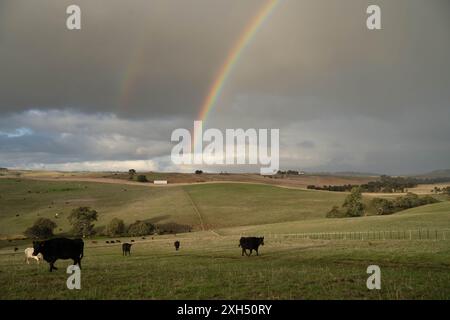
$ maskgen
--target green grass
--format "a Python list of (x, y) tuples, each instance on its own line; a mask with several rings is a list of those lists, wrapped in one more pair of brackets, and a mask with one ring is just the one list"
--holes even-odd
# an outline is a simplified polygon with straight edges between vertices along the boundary
[[(370, 243), (362, 241), (328, 241), (296, 240), (268, 241), (260, 250), (260, 256), (242, 257), (238, 245), (238, 237), (213, 237), (205, 233), (196, 233), (181, 238), (181, 250), (177, 253), (173, 248), (173, 237), (166, 237), (134, 244), (131, 257), (122, 257), (119, 245), (99, 246), (95, 247), (87, 243), (81, 279), (81, 290), (70, 291), (65, 286), (67, 275), (64, 269), (71, 263), (61, 260), (57, 262), (58, 270), (49, 274), (47, 263), (26, 265), (21, 254), (6, 253), (4, 249), (0, 255), (0, 299), (242, 299), (450, 299), (450, 280), (448, 271), (450, 267), (450, 250), (448, 242), (419, 241), (374, 241)], [(371, 264), (379, 265), (382, 273), (382, 290), (369, 291), (366, 287), (366, 269)]]
[[(137, 220), (149, 220), (156, 223), (174, 221), (183, 224), (198, 225), (198, 218), (189, 200), (183, 190), (179, 188), (154, 188), (114, 184), (79, 182), (55, 182), (13, 179), (0, 179), (0, 234), (20, 234), (39, 217), (45, 217), (54, 220), (58, 226), (57, 232), (67, 232), (70, 228), (67, 217), (73, 209), (83, 205), (91, 207), (99, 212), (99, 220), (95, 225), (104, 226), (114, 217), (121, 218), (127, 223), (131, 223)], [(55, 220), (55, 213), (59, 213), (59, 218)]]
[[(47, 217), (56, 221), (58, 225), (58, 232), (67, 232), (70, 228), (67, 218), (72, 209), (82, 206), (89, 206), (99, 212), (99, 219), (96, 226), (105, 226), (113, 217), (122, 218), (127, 224), (139, 220), (149, 220), (156, 223), (171, 222), (190, 225), (196, 230), (200, 230), (200, 219), (193, 206), (197, 207), (207, 228), (214, 228), (302, 220), (323, 217), (332, 206), (342, 203), (345, 195), (340, 193), (327, 193), (312, 191), (297, 190), (253, 184), (229, 184), (231, 183), (154, 188), (145, 186), (137, 186), (101, 183), (40, 181), (20, 179), (0, 179), (0, 234), (20, 234), (39, 217)], [(55, 220), (55, 212), (59, 214), (59, 218)]]
[[(198, 231), (184, 234), (149, 237), (144, 241), (136, 238), (131, 257), (122, 257), (120, 245), (106, 245), (104, 239), (96, 239), (97, 245), (87, 238), (82, 273), (82, 289), (78, 291), (68, 290), (65, 285), (67, 277), (64, 269), (72, 262), (58, 260), (59, 271), (48, 273), (48, 263), (25, 265), (22, 251), (31, 245), (29, 240), (0, 241), (0, 299), (339, 299), (450, 299), (450, 240), (385, 240), (366, 241), (354, 240), (316, 240), (274, 237), (273, 234), (321, 232), (337, 232), (424, 229), (450, 229), (450, 201), (415, 208), (388, 216), (369, 216), (357, 218), (335, 219), (323, 218), (331, 206), (341, 204), (346, 194), (315, 191), (297, 190), (252, 184), (212, 184), (154, 188), (150, 187), (99, 183), (0, 179), (0, 234), (19, 234), (38, 217), (54, 218), (54, 213), (61, 213), (57, 220), (58, 228), (68, 231), (67, 216), (74, 207), (89, 206), (99, 211), (98, 227), (104, 225), (114, 217), (122, 218), (127, 223), (145, 219), (158, 223), (171, 221), (194, 226), (194, 230), (200, 230), (200, 215), (206, 227), (215, 231)], [(259, 257), (242, 257), (238, 243), (240, 234), (265, 235), (266, 240)], [(366, 287), (366, 268), (372, 264), (380, 265), (382, 274), (382, 290), (369, 291)], [(172, 246), (175, 239), (181, 240), (181, 251), (176, 252)]]
[(212, 228), (273, 223), (278, 222), (293, 221), (323, 218), (333, 205), (341, 205), (345, 197), (344, 193), (326, 193), (314, 191), (289, 189), (263, 185), (251, 184), (230, 184), (193, 185), (184, 187), (191, 197), (201, 213), (206, 224)]
[(258, 234), (279, 233), (277, 234), (292, 233), (327, 232), (356, 232), (398, 230), (437, 229), (446, 229), (450, 230), (450, 202), (447, 201), (439, 203), (423, 206), (403, 211), (395, 214), (383, 216), (372, 216), (353, 218), (319, 219), (278, 223), (256, 226), (244, 226), (233, 228), (224, 228), (216, 231), (221, 234)]

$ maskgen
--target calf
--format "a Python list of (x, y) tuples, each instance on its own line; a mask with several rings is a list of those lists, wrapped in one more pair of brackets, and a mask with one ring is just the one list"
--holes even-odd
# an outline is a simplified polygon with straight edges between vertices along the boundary
[(84, 247), (84, 243), (82, 239), (73, 239), (75, 240), (64, 238), (57, 238), (44, 241), (33, 241), (33, 250), (34, 248), (33, 256), (37, 256), (38, 254), (42, 254), (44, 260), (48, 262), (50, 266), (50, 272), (57, 269), (54, 265), (57, 259), (71, 259), (81, 268), (81, 260), (83, 257)]
[(178, 240), (174, 242), (174, 244), (176, 251), (178, 251), (180, 246), (180, 242)]
[(131, 248), (132, 244), (127, 243), (123, 243), (122, 246), (123, 256), (130, 255), (131, 255)]
[[(251, 255), (254, 249), (259, 256), (258, 249), (260, 245), (264, 245), (264, 237), (241, 237), (239, 247), (243, 248), (242, 249), (242, 256), (244, 256), (244, 252), (247, 256)], [(250, 254), (247, 253), (247, 250), (250, 250)]]
[(25, 262), (28, 264), (30, 264), (29, 259), (35, 259), (37, 262), (38, 265), (43, 258), (42, 254), (40, 252), (39, 254), (35, 256), (33, 255), (34, 249), (34, 248), (29, 247), (31, 248), (27, 248), (24, 250), (25, 256)]

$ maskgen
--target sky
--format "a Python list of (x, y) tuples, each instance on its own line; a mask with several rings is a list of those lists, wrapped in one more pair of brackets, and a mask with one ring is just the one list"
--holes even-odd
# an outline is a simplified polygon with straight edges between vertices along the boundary
[[(178, 128), (192, 129), (194, 120), (198, 120), (202, 105), (227, 56), (246, 27), (267, 0), (76, 0), (1, 0), (0, 8), (0, 167), (59, 170), (107, 170), (190, 171), (194, 168), (175, 166), (170, 159), (172, 131)], [(450, 0), (399, 0), (395, 1), (335, 0), (282, 0), (241, 53), (204, 125), (205, 128), (280, 128), (280, 168), (310, 171), (359, 171), (392, 174), (411, 174), (450, 168), (450, 35)], [(366, 26), (366, 9), (372, 3), (381, 7), (382, 30), (369, 31)], [(82, 30), (70, 31), (66, 29), (66, 7), (72, 4), (80, 5)], [(203, 167), (206, 171), (255, 171), (249, 166)]]

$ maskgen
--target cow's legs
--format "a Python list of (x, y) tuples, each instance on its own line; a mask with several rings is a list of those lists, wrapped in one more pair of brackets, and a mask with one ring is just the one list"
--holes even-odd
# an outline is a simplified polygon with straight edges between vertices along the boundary
[(250, 255), (249, 256), (252, 254), (253, 250), (254, 249), (250, 249)]
[(257, 256), (259, 256), (258, 249), (255, 249)]
[(28, 256), (27, 258), (26, 256), (25, 261), (28, 265), (29, 263)]
[(52, 260), (48, 263), (50, 263), (50, 272), (52, 272), (52, 270), (57, 270), (57, 269), (54, 265), (54, 264), (56, 260), (57, 259), (53, 260)]
[(79, 258), (75, 258), (77, 259), (73, 259), (74, 263), (74, 265), (78, 265), (81, 271), (81, 259)]

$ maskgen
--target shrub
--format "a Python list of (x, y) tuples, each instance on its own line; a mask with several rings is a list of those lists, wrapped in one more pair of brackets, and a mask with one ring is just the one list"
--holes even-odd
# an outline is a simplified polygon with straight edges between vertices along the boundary
[(431, 204), (439, 202), (438, 200), (431, 196), (427, 195), (426, 195), (420, 199), (421, 205), (424, 205)]
[(397, 211), (395, 207), (393, 202), (389, 200), (381, 198), (374, 198), (371, 202), (372, 207), (374, 207), (377, 212), (377, 214), (382, 215), (392, 214), (393, 213)]
[(106, 234), (112, 237), (115, 236), (119, 236), (124, 234), (125, 232), (125, 225), (123, 220), (117, 218), (113, 218), (107, 226), (106, 230)]
[(162, 234), (169, 233), (169, 234), (178, 233), (191, 232), (192, 228), (190, 225), (186, 225), (180, 224), (173, 222), (167, 222), (169, 223), (159, 224), (157, 226), (158, 233)]
[(341, 211), (340, 211), (338, 206), (333, 206), (332, 208), (326, 215), (327, 218), (339, 218), (344, 217), (344, 213)]
[(137, 177), (137, 181), (140, 182), (148, 182), (147, 177), (144, 175), (140, 175)]
[(147, 222), (137, 220), (135, 223), (131, 224), (128, 228), (128, 234), (131, 236), (142, 236), (150, 234), (154, 232), (155, 228), (156, 227), (152, 224)]
[(35, 239), (44, 239), (49, 238), (53, 236), (53, 230), (57, 227), (56, 223), (49, 219), (45, 218), (38, 218), (33, 225), (33, 226), (29, 228), (24, 232), (27, 237)]

